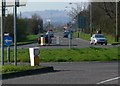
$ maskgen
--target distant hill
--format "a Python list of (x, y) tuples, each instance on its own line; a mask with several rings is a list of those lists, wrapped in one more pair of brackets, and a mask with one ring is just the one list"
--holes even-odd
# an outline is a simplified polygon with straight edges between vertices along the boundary
[(59, 25), (69, 22), (70, 19), (66, 12), (57, 10), (47, 10), (43, 11), (38, 11), (24, 12), (22, 13), (22, 17), (25, 18), (31, 18), (32, 15), (36, 14), (42, 17), (42, 18), (45, 24), (47, 21), (47, 19), (51, 19), (51, 22), (54, 24), (58, 24)]

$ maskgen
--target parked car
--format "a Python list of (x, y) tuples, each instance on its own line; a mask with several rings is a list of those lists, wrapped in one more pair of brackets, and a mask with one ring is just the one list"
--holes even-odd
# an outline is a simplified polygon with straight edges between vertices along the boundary
[(90, 41), (90, 44), (95, 44), (93, 45), (99, 44), (103, 45), (103, 44), (107, 45), (107, 40), (103, 34), (93, 34)]
[(51, 37), (50, 37), (47, 35), (45, 35), (45, 43), (52, 43), (52, 41)]
[(54, 37), (54, 33), (53, 30), (48, 30), (46, 34), (47, 35), (51, 36), (49, 37)]
[(64, 37), (67, 38), (68, 38), (69, 32), (70, 31), (66, 30), (64, 32)]
[(43, 35), (43, 34), (39, 37), (38, 38), (38, 44), (42, 43), (41, 42), (41, 36), (45, 38), (45, 43), (47, 44), (52, 43), (52, 38), (50, 36), (46, 35)]

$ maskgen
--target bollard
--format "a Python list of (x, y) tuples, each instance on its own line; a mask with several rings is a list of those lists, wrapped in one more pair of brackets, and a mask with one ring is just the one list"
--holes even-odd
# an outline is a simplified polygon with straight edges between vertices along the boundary
[(60, 45), (60, 37), (58, 35), (56, 38), (56, 44), (59, 45)]
[(31, 66), (38, 66), (39, 64), (39, 57), (40, 51), (39, 47), (32, 47), (34, 48), (29, 48), (30, 58)]
[(45, 38), (43, 37), (41, 37), (41, 44), (42, 46), (45, 45)]
[(45, 45), (45, 38), (42, 34), (41, 37), (41, 41), (40, 45), (42, 46)]

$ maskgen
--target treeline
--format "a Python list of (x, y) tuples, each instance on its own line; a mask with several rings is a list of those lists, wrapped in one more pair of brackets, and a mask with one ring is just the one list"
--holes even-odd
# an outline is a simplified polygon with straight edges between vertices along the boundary
[[(17, 36), (17, 41), (21, 41), (26, 39), (27, 35), (32, 35), (30, 34), (36, 35), (43, 32), (43, 22), (42, 18), (35, 14), (30, 18), (22, 18), (18, 17), (17, 20), (17, 34), (16, 32)], [(6, 18), (5, 19), (5, 28), (4, 32), (7, 33), (11, 34), (9, 35), (12, 36), (13, 39), (14, 35), (14, 19), (12, 14), (8, 14)]]
[(101, 28), (102, 32), (113, 35), (114, 37), (116, 33), (116, 27), (117, 29), (116, 25), (117, 21), (116, 20), (117, 16), (116, 18), (116, 3), (114, 2), (94, 2), (91, 4), (92, 14), (92, 21), (93, 31), (94, 31), (99, 28)]
[[(81, 14), (85, 16), (86, 17), (87, 25), (85, 29), (84, 30), (85, 32), (90, 33), (91, 31), (91, 30), (90, 30), (92, 26), (92, 30), (93, 34), (94, 33), (100, 28), (101, 29), (103, 33), (109, 34), (113, 36), (116, 36), (116, 33), (119, 37), (120, 35), (120, 30), (119, 32), (120, 28), (119, 25), (120, 21), (119, 23), (120, 19), (120, 12), (119, 10), (120, 6), (120, 2), (116, 4), (116, 2), (91, 2), (88, 6), (88, 8), (80, 12), (79, 15), (81, 15)], [(116, 29), (117, 27), (116, 25), (118, 24), (118, 29)], [(90, 22), (91, 24), (91, 26), (90, 28)], [(91, 16), (90, 14), (91, 11)]]

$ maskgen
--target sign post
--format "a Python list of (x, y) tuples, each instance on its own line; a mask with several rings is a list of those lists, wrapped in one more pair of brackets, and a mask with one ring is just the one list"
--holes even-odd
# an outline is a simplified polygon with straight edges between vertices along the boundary
[(69, 48), (71, 48), (72, 42), (72, 34), (71, 29), (68, 36), (69, 40)]
[(23, 0), (25, 1), (21, 0), (20, 1), (18, 0), (12, 0), (14, 1), (8, 0), (0, 0), (3, 2), (0, 2), (1, 3), (0, 6), (2, 8), (2, 12), (0, 13), (2, 13), (1, 20), (1, 61), (3, 66), (4, 64), (4, 35), (5, 21), (5, 7), (14, 7), (14, 59), (15, 63), (13, 64), (17, 65), (17, 51), (16, 38), (16, 25), (17, 11), (17, 7), (22, 6), (26, 6), (26, 4), (27, 0)]
[(2, 2), (2, 10), (1, 23), (1, 60), (3, 66), (4, 64), (4, 33), (5, 23), (4, 19), (5, 21), (5, 13), (6, 1), (4, 0), (2, 0), (1, 4)]
[(7, 59), (9, 63), (10, 61), (10, 46), (12, 43), (13, 42), (11, 37), (10, 36), (6, 36), (4, 39), (4, 43), (8, 46), (7, 49)]

